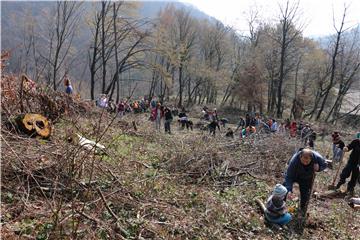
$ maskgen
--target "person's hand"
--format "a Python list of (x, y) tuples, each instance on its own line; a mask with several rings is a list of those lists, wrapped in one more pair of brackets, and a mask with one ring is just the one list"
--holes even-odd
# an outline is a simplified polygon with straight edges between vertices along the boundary
[(292, 200), (293, 200), (295, 196), (294, 195), (292, 192), (288, 192), (287, 197), (287, 199)]
[(317, 163), (315, 163), (313, 167), (314, 167), (314, 171), (316, 172), (319, 171), (319, 164)]

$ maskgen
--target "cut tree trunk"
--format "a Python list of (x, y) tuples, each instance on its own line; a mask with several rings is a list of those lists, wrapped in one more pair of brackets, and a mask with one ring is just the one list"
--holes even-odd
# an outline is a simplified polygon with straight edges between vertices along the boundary
[(29, 114), (25, 114), (19, 115), (16, 119), (16, 123), (19, 130), (24, 133), (31, 136), (39, 136), (46, 139), (50, 137), (52, 128), (50, 123), (47, 118), (40, 114), (35, 114), (27, 113)]

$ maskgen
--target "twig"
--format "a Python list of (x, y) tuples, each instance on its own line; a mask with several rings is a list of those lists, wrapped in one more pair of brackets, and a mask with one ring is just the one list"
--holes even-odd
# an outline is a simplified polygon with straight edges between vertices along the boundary
[(147, 168), (151, 168), (151, 166), (150, 166), (145, 163), (138, 161), (134, 160), (129, 161), (132, 162), (142, 165)]
[(119, 219), (117, 216), (112, 210), (107, 203), (105, 198), (101, 190), (99, 189), (101, 188), (97, 188), (97, 192), (98, 192), (106, 208), (110, 214), (116, 221), (116, 222), (120, 220)]

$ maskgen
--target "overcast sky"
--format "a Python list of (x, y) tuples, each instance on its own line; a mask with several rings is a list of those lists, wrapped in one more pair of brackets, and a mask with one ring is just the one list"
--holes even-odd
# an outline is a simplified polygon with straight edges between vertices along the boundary
[[(305, 25), (304, 30), (304, 36), (322, 36), (334, 33), (333, 22), (333, 11), (334, 11), (338, 26), (342, 16), (345, 3), (348, 8), (346, 20), (346, 26), (350, 27), (355, 26), (360, 23), (360, 0), (300, 0), (299, 7), (300, 13), (303, 17), (300, 19), (301, 23)], [(202, 11), (241, 31), (248, 31), (246, 19), (251, 9), (257, 9), (262, 19), (266, 19), (268, 21), (275, 21), (279, 14), (279, 5), (284, 5), (287, 0), (180, 0), (183, 2), (187, 2), (192, 4)], [(290, 3), (298, 2), (295, 0), (290, 0)]]

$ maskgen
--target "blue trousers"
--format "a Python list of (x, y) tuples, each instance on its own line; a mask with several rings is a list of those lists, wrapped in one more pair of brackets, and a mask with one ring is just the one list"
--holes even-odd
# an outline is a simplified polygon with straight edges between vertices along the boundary
[(333, 144), (333, 159), (334, 161), (339, 162), (342, 154), (343, 153), (341, 149), (336, 146), (336, 144)]

